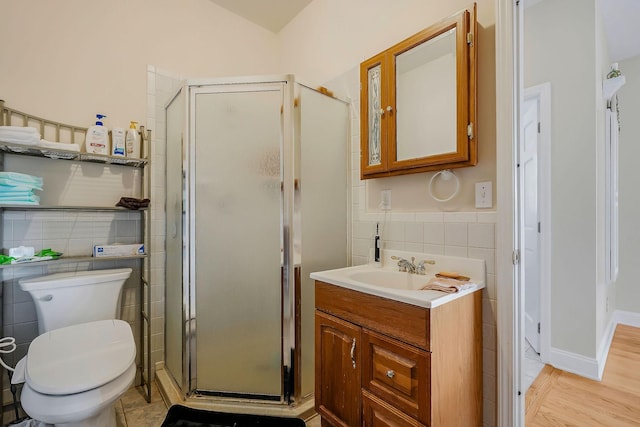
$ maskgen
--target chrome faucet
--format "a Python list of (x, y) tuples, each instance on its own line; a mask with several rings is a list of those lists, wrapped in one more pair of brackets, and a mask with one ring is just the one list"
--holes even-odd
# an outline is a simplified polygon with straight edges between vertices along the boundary
[(399, 260), (397, 264), (400, 272), (407, 272), (411, 274), (425, 275), (426, 271), (426, 264), (434, 265), (436, 261), (432, 260), (424, 260), (420, 261), (416, 266), (415, 261), (415, 257), (411, 257), (411, 262), (403, 258), (393, 256), (392, 259)]

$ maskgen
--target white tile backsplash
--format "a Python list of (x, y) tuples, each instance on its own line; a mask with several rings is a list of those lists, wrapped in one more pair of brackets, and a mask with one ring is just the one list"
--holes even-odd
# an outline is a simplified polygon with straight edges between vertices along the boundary
[(444, 245), (445, 239), (444, 241), (445, 232), (444, 223), (440, 222), (430, 223), (432, 222), (425, 222), (423, 225), (423, 240), (425, 244), (436, 245)]
[(414, 243), (418, 243), (422, 244), (424, 240), (423, 223), (414, 222), (412, 223), (405, 223), (405, 238), (407, 242)]
[(487, 248), (495, 249), (495, 224), (489, 223), (473, 223), (468, 225), (468, 244), (470, 247)]
[(467, 229), (468, 231), (467, 223), (445, 223), (445, 245), (450, 246), (462, 246), (466, 247), (468, 243), (468, 238)]

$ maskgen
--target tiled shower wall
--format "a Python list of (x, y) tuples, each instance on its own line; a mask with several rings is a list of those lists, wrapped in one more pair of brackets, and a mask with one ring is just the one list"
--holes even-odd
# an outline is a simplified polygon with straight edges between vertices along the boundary
[(152, 152), (151, 194), (152, 206), (151, 214), (152, 224), (152, 246), (151, 250), (152, 262), (151, 282), (152, 290), (152, 364), (164, 361), (164, 310), (165, 280), (165, 240), (166, 158), (166, 130), (165, 107), (175, 94), (185, 78), (150, 65), (147, 69), (147, 121), (149, 128), (153, 129), (152, 138)]

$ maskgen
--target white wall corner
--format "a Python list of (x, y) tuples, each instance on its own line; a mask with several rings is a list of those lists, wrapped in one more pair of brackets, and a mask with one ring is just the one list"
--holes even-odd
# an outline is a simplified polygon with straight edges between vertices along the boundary
[(599, 381), (601, 380), (598, 360), (574, 353), (555, 348), (551, 348), (551, 353), (549, 359), (549, 363), (555, 368), (582, 376), (591, 379)]
[(614, 325), (621, 324), (640, 328), (640, 313), (620, 310), (615, 310), (614, 314), (613, 314), (612, 318)]
[(602, 339), (599, 346), (597, 355), (598, 373), (598, 380), (602, 380), (603, 373), (605, 368), (608, 355), (615, 331), (617, 323), (618, 323), (615, 318), (615, 314), (611, 316), (609, 321), (603, 334)]

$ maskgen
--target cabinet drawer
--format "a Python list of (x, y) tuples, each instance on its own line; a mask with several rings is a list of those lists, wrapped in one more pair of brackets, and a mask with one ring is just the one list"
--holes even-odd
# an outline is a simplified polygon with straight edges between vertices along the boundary
[(316, 309), (323, 311), (361, 326), (384, 334), (426, 350), (430, 350), (430, 310), (425, 308), (364, 293), (318, 281), (316, 281), (315, 292)]
[(430, 417), (430, 353), (399, 341), (394, 340), (370, 330), (363, 330), (362, 339), (363, 343), (362, 352), (363, 373), (362, 374), (363, 388), (411, 416), (426, 424)]
[(397, 409), (392, 407), (368, 392), (363, 390), (363, 427), (426, 427), (425, 425), (408, 416)]

